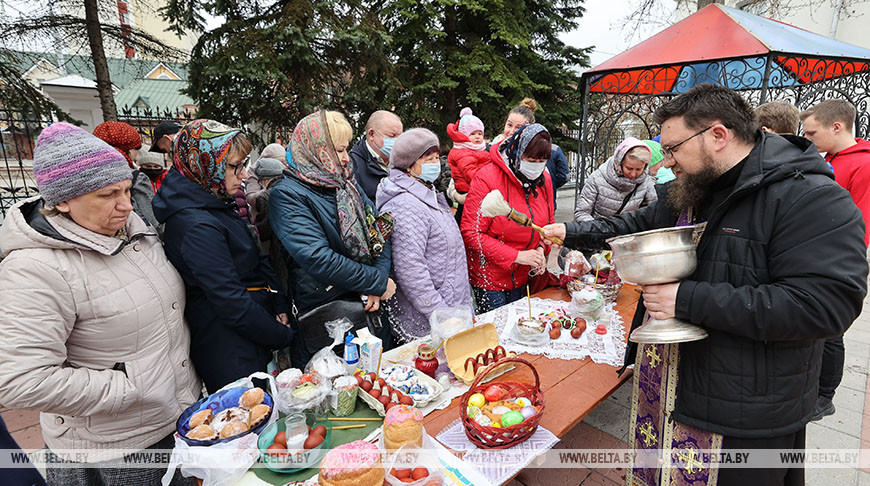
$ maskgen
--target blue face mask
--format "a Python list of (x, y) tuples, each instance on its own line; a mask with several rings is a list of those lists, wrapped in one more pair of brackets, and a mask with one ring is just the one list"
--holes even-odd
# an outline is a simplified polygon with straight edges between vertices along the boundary
[(383, 140), (383, 145), (380, 149), (381, 152), (389, 158), (396, 139), (394, 138), (388, 138), (384, 137)]
[(420, 179), (430, 183), (435, 181), (439, 177), (441, 173), (441, 168), (440, 163), (425, 163), (421, 164), (421, 174), (418, 176)]

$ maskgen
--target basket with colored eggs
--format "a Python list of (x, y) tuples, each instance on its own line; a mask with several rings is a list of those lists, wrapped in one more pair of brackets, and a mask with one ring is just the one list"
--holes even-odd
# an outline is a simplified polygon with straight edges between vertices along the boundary
[[(536, 369), (527, 361), (521, 358), (511, 357), (493, 363), (478, 375), (471, 387), (461, 398), (460, 417), (468, 439), (478, 447), (492, 449), (502, 449), (511, 447), (526, 440), (533, 435), (539, 424), (544, 408), (544, 401), (540, 386), (540, 380)], [(534, 384), (506, 381), (488, 384), (481, 384), (481, 378), (485, 377), (491, 369), (512, 362), (527, 365), (534, 375)]]

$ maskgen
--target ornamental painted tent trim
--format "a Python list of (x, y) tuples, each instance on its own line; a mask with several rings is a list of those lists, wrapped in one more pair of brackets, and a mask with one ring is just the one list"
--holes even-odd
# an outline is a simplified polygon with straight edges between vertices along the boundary
[(586, 177), (612, 154), (617, 144), (627, 136), (651, 139), (660, 130), (652, 121), (654, 110), (665, 102), (699, 84), (706, 83), (722, 85), (738, 91), (754, 106), (775, 100), (787, 101), (803, 110), (827, 98), (846, 99), (857, 107), (855, 126), (857, 136), (866, 138), (870, 130), (870, 50), (835, 40), (786, 24), (718, 4), (712, 4), (632, 48), (583, 73), (579, 87), (583, 94), (583, 114), (580, 121), (579, 164), (575, 164), (572, 177), (576, 181), (575, 198), (578, 197)]
[[(858, 72), (870, 72), (870, 50), (842, 42), (786, 24), (718, 4), (712, 4), (632, 48), (587, 71), (584, 76), (591, 76), (589, 92), (635, 94), (681, 93), (700, 83), (715, 83), (735, 89), (762, 89), (767, 72), (768, 87), (783, 87), (815, 82)], [(857, 60), (845, 65), (829, 58)]]

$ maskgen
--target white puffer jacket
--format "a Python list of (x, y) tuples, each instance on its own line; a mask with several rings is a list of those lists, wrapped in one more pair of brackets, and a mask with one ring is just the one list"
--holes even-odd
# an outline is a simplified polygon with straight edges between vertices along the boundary
[(9, 210), (0, 232), (0, 293), (0, 403), (6, 407), (39, 410), (44, 440), (50, 449), (98, 449), (102, 452), (88, 455), (87, 462), (115, 459), (123, 455), (117, 449), (144, 449), (173, 432), (176, 419), (200, 394), (200, 383), (188, 358), (190, 337), (184, 319), (184, 286), (181, 278), (165, 256), (157, 236), (135, 213), (131, 213), (126, 226), (129, 242), (90, 232), (64, 216), (43, 216), (38, 213), (43, 201), (38, 196), (19, 203)]
[(577, 222), (612, 216), (618, 211), (626, 197), (637, 187), (637, 189), (623, 208), (622, 213), (634, 211), (657, 200), (653, 179), (649, 176), (647, 168), (637, 179), (630, 179), (616, 172), (615, 158), (611, 157), (594, 171), (584, 185), (575, 207), (575, 218)]

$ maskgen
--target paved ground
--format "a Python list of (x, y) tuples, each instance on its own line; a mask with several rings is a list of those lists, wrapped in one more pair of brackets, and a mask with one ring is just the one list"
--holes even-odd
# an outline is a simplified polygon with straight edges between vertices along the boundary
[[(810, 423), (807, 429), (807, 449), (870, 449), (870, 394), (868, 390), (868, 364), (870, 360), (870, 307), (867, 299), (862, 314), (845, 335), (846, 361), (843, 380), (834, 399), (837, 412), (821, 421)], [(630, 380), (598, 407), (580, 424), (562, 439), (557, 448), (576, 449), (625, 448), (628, 434), (631, 392)], [(527, 469), (511, 482), (509, 486), (580, 486), (614, 486), (624, 484), (624, 471), (620, 469)], [(44, 447), (38, 423), (38, 413), (18, 410), (7, 410), (0, 408), (4, 420), (19, 444), (27, 450), (40, 449)], [(811, 486), (870, 486), (870, 470), (844, 469), (808, 469), (807, 484)], [(572, 219), (573, 189), (559, 192), (557, 222)]]

